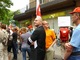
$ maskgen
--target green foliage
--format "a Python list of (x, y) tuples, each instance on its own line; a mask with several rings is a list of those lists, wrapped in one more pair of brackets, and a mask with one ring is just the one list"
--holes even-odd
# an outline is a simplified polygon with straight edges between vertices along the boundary
[[(14, 15), (12, 16), (17, 15), (21, 13), (20, 10), (16, 10), (13, 14)], [(19, 21), (15, 20), (15, 24), (19, 27), (20, 27)]]
[[(1, 22), (5, 24), (9, 25), (10, 21), (13, 20), (13, 16), (17, 14), (20, 14), (20, 10), (18, 10), (14, 12), (10, 11), (9, 9), (11, 5), (12, 5), (14, 4), (10, 1), (12, 0), (0, 0), (0, 22)], [(17, 21), (14, 22), (16, 23), (14, 24), (19, 25), (19, 22)]]
[(10, 11), (8, 8), (10, 8), (11, 4), (12, 5), (14, 4), (10, 1), (12, 0), (0, 0), (0, 21), (6, 24), (8, 24), (8, 20), (11, 19), (9, 17), (11, 16), (9, 15)]
[(18, 21), (15, 21), (16, 26), (20, 27), (20, 25)]
[(17, 15), (21, 13), (20, 10), (18, 10), (14, 12), (14, 15)]
[(14, 4), (10, 1), (12, 0), (0, 0), (0, 8), (4, 8), (2, 7), (6, 8), (10, 8), (11, 4), (12, 5)]

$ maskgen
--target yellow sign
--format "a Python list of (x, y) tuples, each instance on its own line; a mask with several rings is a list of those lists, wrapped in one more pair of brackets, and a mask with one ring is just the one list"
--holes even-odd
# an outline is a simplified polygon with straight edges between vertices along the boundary
[(62, 11), (63, 12), (59, 12), (52, 14), (50, 14), (42, 16), (43, 19), (55, 18), (59, 17), (60, 16), (65, 16), (66, 14), (64, 10), (64, 12)]

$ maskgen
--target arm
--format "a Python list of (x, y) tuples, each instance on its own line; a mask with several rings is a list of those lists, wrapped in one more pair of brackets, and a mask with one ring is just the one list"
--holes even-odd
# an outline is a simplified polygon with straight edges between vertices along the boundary
[(29, 37), (27, 43), (30, 45), (34, 45), (34, 43), (31, 38), (32, 37)]
[(65, 44), (66, 52), (65, 50), (64, 60), (67, 60), (70, 55), (71, 55), (73, 48), (70, 44), (71, 43), (67, 43)]
[(52, 33), (53, 45), (56, 43), (56, 34), (53, 30)]
[(56, 36), (54, 31), (51, 31), (52, 35), (51, 37), (53, 41), (54, 42), (50, 45), (53, 46), (56, 42)]
[(53, 46), (56, 42), (56, 39), (55, 39), (52, 44)]
[(32, 35), (28, 38), (28, 44), (30, 45), (34, 45), (34, 41), (38, 39), (39, 31), (37, 30), (35, 30)]

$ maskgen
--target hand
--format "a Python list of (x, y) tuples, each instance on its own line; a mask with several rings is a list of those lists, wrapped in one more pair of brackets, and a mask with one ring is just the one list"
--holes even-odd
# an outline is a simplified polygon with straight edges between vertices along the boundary
[(31, 45), (34, 45), (34, 42), (32, 42)]
[(71, 46), (70, 43), (65, 43), (65, 48), (69, 48)]
[(74, 48), (69, 44), (71, 43), (67, 43), (66, 42), (65, 47), (67, 51), (70, 51)]

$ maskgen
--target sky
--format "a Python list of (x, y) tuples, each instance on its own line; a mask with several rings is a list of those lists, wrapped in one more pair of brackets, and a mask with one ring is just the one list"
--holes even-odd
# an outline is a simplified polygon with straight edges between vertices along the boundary
[(19, 9), (24, 10), (25, 7), (27, 7), (25, 6), (29, 4), (29, 0), (10, 0), (13, 2), (13, 6), (11, 6), (10, 10), (13, 11), (15, 11)]

